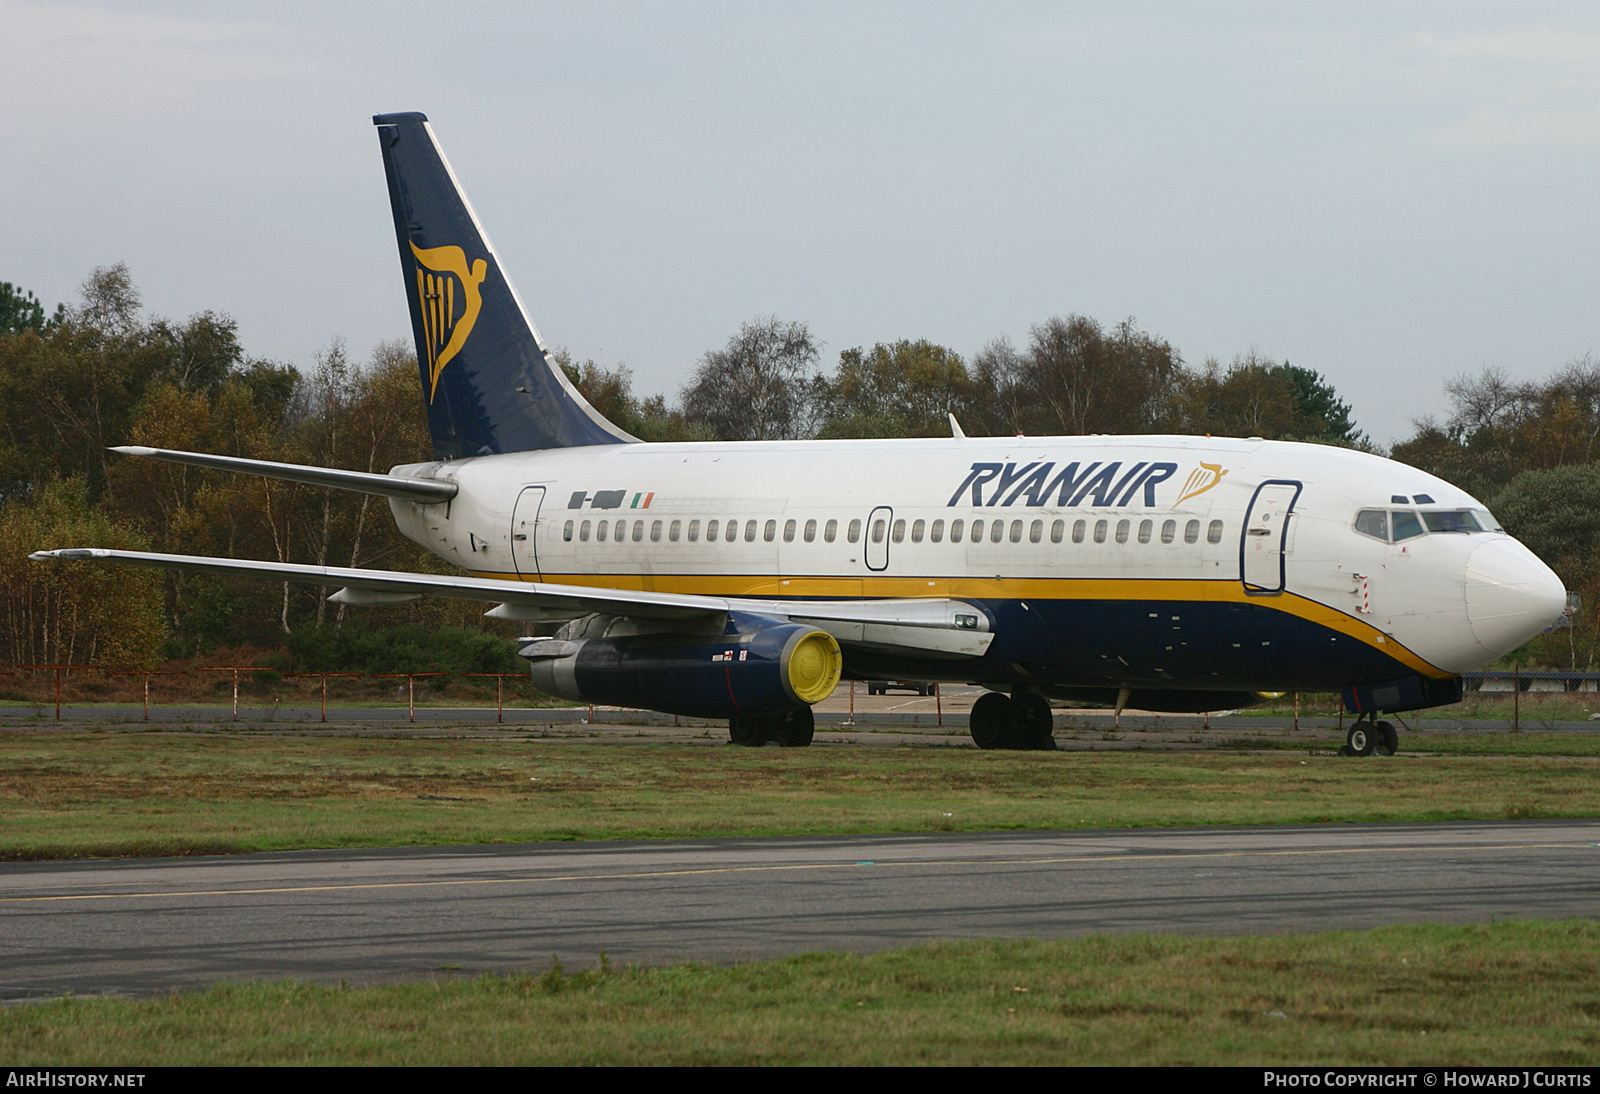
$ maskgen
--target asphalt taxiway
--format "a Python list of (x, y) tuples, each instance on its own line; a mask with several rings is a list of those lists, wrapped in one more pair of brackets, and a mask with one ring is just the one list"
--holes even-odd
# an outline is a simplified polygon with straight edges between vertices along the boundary
[(111, 992), (139, 995), (203, 987), (216, 982), (284, 978), (362, 984), (546, 968), (553, 957), (570, 967), (592, 964), (603, 951), (614, 962), (737, 961), (823, 950), (869, 952), (935, 940), (992, 937), (1062, 937), (1135, 932), (1238, 934), (1363, 928), (1386, 924), (1591, 916), (1600, 910), (1600, 820), (1265, 827), (585, 843), (276, 853), (203, 858), (0, 865), (0, 1000)]

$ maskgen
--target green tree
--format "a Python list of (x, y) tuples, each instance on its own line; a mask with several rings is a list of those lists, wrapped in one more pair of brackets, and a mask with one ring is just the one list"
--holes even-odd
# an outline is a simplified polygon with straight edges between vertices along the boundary
[(1600, 363), (1587, 356), (1572, 362), (1543, 382), (1513, 382), (1502, 370), (1489, 366), (1476, 375), (1462, 375), (1445, 385), (1452, 411), (1443, 424), (1429, 417), (1415, 423), (1417, 433), (1393, 447), (1393, 457), (1433, 473), (1484, 498), (1497, 492), (1519, 472), (1600, 461)]
[(859, 347), (843, 351), (835, 375), (824, 384), (820, 396), (823, 423), (819, 437), (878, 437), (947, 436), (950, 432), (948, 414), (964, 415), (973, 399), (974, 385), (959, 354), (925, 340), (892, 342), (875, 344), (870, 351)]
[(1138, 328), (1131, 317), (1108, 331), (1088, 316), (1055, 317), (1032, 329), (1029, 348), (1018, 354), (1006, 342), (994, 343), (980, 356), (978, 377), (994, 386), (990, 424), (998, 432), (1018, 432), (1032, 435), (1133, 434), (1165, 431), (1176, 428), (1182, 418), (1178, 384), (1183, 374), (1181, 358), (1169, 342)]
[(632, 372), (625, 364), (610, 370), (590, 359), (575, 364), (565, 347), (558, 347), (551, 356), (575, 387), (594, 408), (611, 422), (643, 441), (660, 442), (716, 439), (708, 428), (688, 422), (680, 409), (670, 408), (662, 394), (639, 399), (632, 390)]
[(1291, 439), (1296, 439), (1363, 449), (1370, 449), (1370, 440), (1354, 421), (1350, 405), (1343, 401), (1329, 382), (1314, 370), (1293, 365), (1286, 361), (1281, 365), (1272, 366), (1270, 371), (1287, 385), (1293, 395), (1295, 418)]
[(53, 325), (60, 322), (64, 316), (64, 306), (58, 305), (55, 314), (47, 319), (43, 306), (31, 292), (22, 290), (8, 282), (0, 282), (0, 335), (19, 333), (26, 330), (41, 333)]
[(1349, 405), (1339, 398), (1331, 384), (1313, 370), (1275, 362), (1253, 351), (1237, 356), (1225, 372), (1215, 359), (1208, 359), (1199, 372), (1186, 372), (1178, 382), (1182, 393), (1184, 427), (1188, 432), (1225, 436), (1305, 441), (1354, 447), (1367, 447), (1369, 442), (1353, 422)]
[(117, 528), (103, 511), (89, 504), (83, 479), (74, 478), (45, 485), (29, 502), (13, 502), (0, 511), (0, 554), (12, 562), (0, 570), (0, 658), (15, 664), (90, 663), (108, 667), (151, 667), (158, 662), (166, 634), (159, 573), (91, 563), (23, 561), (29, 553), (42, 549), (77, 547), (149, 549), (146, 540)]
[(1568, 627), (1536, 641), (1540, 661), (1563, 668), (1592, 672), (1600, 633), (1600, 469), (1592, 464), (1575, 464), (1548, 469), (1525, 471), (1513, 477), (1491, 502), (1495, 513), (1509, 533), (1518, 538), (1558, 574), (1569, 591), (1580, 594), (1582, 605)]

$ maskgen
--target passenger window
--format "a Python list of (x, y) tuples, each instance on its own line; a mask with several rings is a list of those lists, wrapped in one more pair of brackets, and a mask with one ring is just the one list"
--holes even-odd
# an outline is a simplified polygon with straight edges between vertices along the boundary
[(794, 541), (796, 530), (796, 521), (791, 519), (786, 521), (784, 528), (783, 541), (789, 543)]
[(1189, 520), (1185, 526), (1184, 541), (1187, 544), (1194, 544), (1198, 542), (1200, 529), (1200, 522), (1197, 520)]
[(960, 519), (956, 519), (951, 522), (950, 531), (950, 541), (953, 543), (959, 543), (963, 540), (964, 521)]
[(1058, 519), (1052, 522), (1051, 531), (1051, 542), (1054, 544), (1060, 544), (1064, 538), (1065, 525), (1063, 520)]
[(597, 541), (602, 543), (607, 541), (608, 531), (609, 526), (607, 521), (602, 520), (598, 522), (597, 531)]
[(914, 543), (919, 543), (923, 540), (925, 525), (925, 520), (919, 519), (913, 523), (911, 530), (911, 541)]
[(756, 538), (758, 523), (755, 519), (748, 519), (745, 524), (744, 537), (745, 542), (754, 542)]
[(971, 541), (975, 543), (983, 541), (984, 532), (984, 520), (974, 520), (971, 524)]
[(728, 519), (725, 523), (725, 528), (724, 541), (729, 543), (737, 541), (738, 536), (738, 529), (739, 525), (737, 519)]
[(591, 523), (588, 519), (581, 523), (579, 530), (579, 538), (580, 542), (585, 542), (589, 541), (591, 533)]
[(619, 519), (614, 522), (613, 529), (613, 540), (618, 543), (622, 542), (626, 539), (627, 527), (627, 521)]
[(696, 542), (698, 541), (701, 524), (698, 518), (690, 521), (687, 531), (687, 537), (689, 542)]
[[(634, 542), (642, 542), (644, 537), (645, 523), (641, 519), (634, 522), (632, 538)], [(659, 536), (659, 522), (657, 522), (657, 536)]]
[(1076, 544), (1084, 543), (1086, 531), (1086, 521), (1081, 519), (1074, 522), (1072, 537), (1072, 542)]
[(830, 543), (834, 542), (836, 537), (838, 523), (836, 519), (829, 519), (825, 527), (824, 538), (825, 542)]
[[(1013, 543), (1020, 543), (1022, 536), (1023, 524), (1021, 520), (1013, 520), (1010, 527), (1009, 540)], [(998, 533), (1000, 522), (996, 521), (996, 533)], [(998, 541), (998, 534), (996, 538)]]
[(1424, 534), (1424, 529), (1416, 514), (1410, 511), (1396, 511), (1392, 513), (1393, 521), (1393, 537), (1396, 542)]
[(886, 522), (881, 518), (873, 522), (871, 532), (873, 543), (883, 543)]
[(1108, 522), (1103, 519), (1096, 522), (1094, 530), (1094, 542), (1098, 544), (1105, 543), (1107, 536)]
[(1355, 529), (1361, 533), (1388, 543), (1388, 515), (1386, 511), (1378, 510), (1363, 510), (1358, 513), (1355, 523)]
[(861, 521), (858, 519), (853, 519), (848, 526), (847, 531), (847, 541), (852, 544), (859, 541), (861, 530)]
[(1223, 533), (1223, 522), (1220, 520), (1212, 520), (1209, 525), (1207, 535), (1207, 541), (1211, 544), (1217, 544), (1222, 541)]
[(1119, 544), (1126, 544), (1129, 537), (1130, 521), (1126, 519), (1119, 520), (1116, 528), (1115, 541)]
[(1176, 537), (1176, 520), (1167, 519), (1163, 524), (1161, 534), (1161, 543), (1166, 544), (1172, 544)]
[(574, 531), (574, 522), (571, 520), (567, 520), (564, 525), (563, 532), (563, 540), (569, 542), (573, 539)]
[(706, 529), (706, 538), (708, 542), (713, 542), (717, 540), (720, 525), (718, 519), (712, 519), (707, 522)]
[(1151, 541), (1153, 528), (1153, 522), (1149, 519), (1141, 521), (1138, 531), (1138, 542), (1141, 544), (1147, 544)]
[(941, 518), (932, 522), (930, 529), (930, 540), (934, 543), (939, 543), (943, 541), (944, 522)]
[(906, 523), (904, 519), (896, 519), (892, 527), (891, 534), (892, 542), (899, 543), (904, 541)]
[(803, 534), (803, 538), (804, 542), (809, 543), (814, 542), (817, 530), (817, 521), (809, 518), (804, 527)]
[(1042, 542), (1043, 536), (1043, 520), (1035, 520), (1030, 524), (1029, 537), (1030, 543), (1036, 544)]
[(650, 530), (650, 538), (652, 542), (660, 542), (662, 536), (663, 524), (662, 520), (656, 520), (652, 522)]
[[(763, 530), (763, 540), (766, 542), (774, 542), (777, 532), (777, 523), (775, 519), (770, 519), (765, 522)], [(747, 540), (752, 538), (751, 533), (753, 528), (747, 528)]]

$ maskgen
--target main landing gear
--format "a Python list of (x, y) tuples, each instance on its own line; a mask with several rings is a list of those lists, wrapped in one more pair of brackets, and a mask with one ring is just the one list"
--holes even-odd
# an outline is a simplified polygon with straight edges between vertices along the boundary
[(1386, 721), (1377, 721), (1375, 715), (1367, 715), (1353, 724), (1347, 732), (1346, 744), (1340, 749), (1340, 755), (1355, 756), (1394, 756), (1398, 751), (1398, 733), (1392, 724)]
[(807, 747), (812, 743), (814, 732), (814, 715), (811, 707), (805, 706), (792, 711), (774, 714), (736, 716), (729, 719), (731, 744), (758, 748), (771, 740), (783, 747)]
[(973, 741), (980, 749), (1027, 750), (1056, 750), (1051, 709), (1045, 697), (1029, 692), (1020, 692), (1014, 697), (988, 691), (974, 702), (970, 716), (970, 731)]

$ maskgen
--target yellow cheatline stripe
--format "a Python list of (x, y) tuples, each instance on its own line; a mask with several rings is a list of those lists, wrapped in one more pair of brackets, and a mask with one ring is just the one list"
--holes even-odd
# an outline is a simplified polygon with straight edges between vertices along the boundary
[(790, 871), (902, 867), (1028, 866), (1118, 862), (1149, 862), (1173, 859), (1200, 859), (1294, 857), (1333, 855), (1585, 849), (1597, 846), (1590, 842), (1564, 843), (1473, 845), (1366, 846), (1343, 848), (1135, 853), (1111, 855), (1082, 855), (1027, 858), (943, 859), (892, 861), (867, 860), (590, 874), (524, 875), (495, 878), (444, 879), (388, 882), (355, 882), (334, 884), (156, 892), (99, 893), (13, 897), (0, 897), (0, 904), (284, 894), (412, 888), (431, 888), (562, 882), (607, 881)]
[(1435, 666), (1377, 628), (1345, 612), (1294, 593), (1250, 595), (1238, 580), (1200, 579), (856, 577), (802, 577), (774, 578), (763, 575), (607, 574), (546, 574), (541, 579), (510, 573), (473, 571), (474, 576), (503, 580), (540, 581), (574, 586), (729, 597), (786, 598), (895, 598), (940, 597), (1013, 600), (1111, 600), (1236, 603), (1272, 608), (1356, 639), (1421, 674), (1438, 679), (1451, 679), (1455, 674)]

